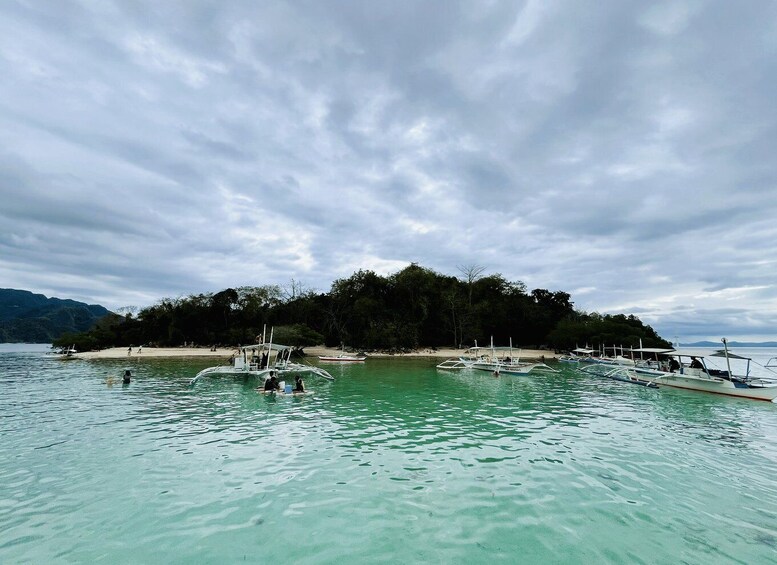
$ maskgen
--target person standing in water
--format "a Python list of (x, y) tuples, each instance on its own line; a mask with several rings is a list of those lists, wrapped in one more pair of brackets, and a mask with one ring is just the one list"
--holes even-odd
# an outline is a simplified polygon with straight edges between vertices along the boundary
[(302, 376), (297, 375), (295, 379), (295, 387), (293, 392), (296, 393), (304, 393), (305, 391), (304, 383), (301, 377)]
[(270, 371), (270, 377), (265, 381), (264, 388), (264, 392), (274, 392), (279, 390), (280, 386), (278, 381), (275, 375), (274, 371)]

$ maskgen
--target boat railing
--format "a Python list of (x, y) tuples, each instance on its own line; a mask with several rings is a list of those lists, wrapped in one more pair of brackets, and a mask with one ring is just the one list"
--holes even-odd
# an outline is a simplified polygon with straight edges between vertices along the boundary
[(209, 367), (198, 372), (189, 382), (190, 386), (195, 384), (199, 378), (208, 374), (216, 372), (222, 368), (215, 365), (215, 367)]
[(310, 365), (306, 365), (308, 371), (309, 371), (327, 380), (335, 381), (334, 377), (329, 373), (323, 369)]
[(546, 372), (558, 373), (562, 372), (544, 363), (538, 363), (533, 366), (531, 370), (535, 370), (543, 372)]
[(462, 358), (452, 358), (444, 361), (435, 366), (439, 369), (446, 369), (451, 370), (460, 369), (471, 368), (473, 361)]

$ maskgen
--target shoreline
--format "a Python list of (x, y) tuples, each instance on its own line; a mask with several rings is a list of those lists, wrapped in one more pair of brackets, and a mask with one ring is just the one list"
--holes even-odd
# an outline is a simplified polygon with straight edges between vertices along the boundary
[[(183, 347), (158, 348), (154, 347), (143, 347), (139, 353), (136, 347), (128, 355), (128, 348), (116, 347), (102, 350), (77, 353), (76, 358), (88, 360), (103, 359), (129, 359), (158, 358), (181, 358), (194, 357), (199, 358), (228, 359), (236, 352), (237, 348), (218, 348), (214, 351), (209, 348)], [(415, 351), (400, 353), (393, 353), (381, 352), (367, 353), (367, 358), (425, 358), (442, 359), (455, 358), (463, 354), (466, 349), (453, 349), (449, 348), (441, 349), (423, 348)], [(534, 360), (545, 359), (554, 359), (560, 356), (552, 351), (515, 348), (515, 356), (524, 359)], [(341, 349), (321, 347), (306, 347), (304, 357), (315, 358), (320, 355), (332, 356), (341, 354)]]

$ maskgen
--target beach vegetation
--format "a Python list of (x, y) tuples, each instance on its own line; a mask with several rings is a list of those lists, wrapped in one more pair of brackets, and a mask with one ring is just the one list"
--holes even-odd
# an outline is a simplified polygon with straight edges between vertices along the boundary
[(494, 343), (504, 345), (511, 339), (516, 346), (568, 349), (580, 344), (638, 346), (641, 339), (644, 346), (668, 346), (667, 342), (633, 315), (606, 315), (576, 311), (570, 293), (539, 288), (531, 290), (521, 281), (510, 281), (499, 273), (487, 274), (478, 266), (461, 267), (462, 278), (441, 274), (414, 263), (393, 274), (385, 277), (369, 270), (359, 270), (349, 277), (335, 280), (328, 293), (316, 292), (295, 281), (285, 287), (273, 285), (230, 288), (218, 292), (163, 299), (153, 305), (125, 315), (109, 314), (89, 331), (62, 336), (56, 343), (67, 345), (80, 342), (79, 350), (142, 344), (173, 346), (195, 343), (201, 346), (251, 344), (260, 339), (264, 328), (275, 327), (274, 342), (301, 347), (320, 344), (337, 347), (342, 344), (365, 350), (401, 351), (429, 347), (467, 347), (477, 342), (485, 346), (493, 336)]

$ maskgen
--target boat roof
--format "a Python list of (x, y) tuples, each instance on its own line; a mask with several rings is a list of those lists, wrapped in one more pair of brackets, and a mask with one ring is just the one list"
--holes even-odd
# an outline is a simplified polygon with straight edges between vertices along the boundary
[(694, 357), (698, 358), (715, 357), (721, 357), (725, 358), (726, 356), (730, 359), (738, 359), (750, 361), (752, 360), (751, 358), (739, 355), (730, 351), (727, 354), (725, 350), (717, 350), (711, 353), (707, 353), (690, 350), (676, 350), (664, 354), (666, 355), (676, 357)]
[(248, 345), (239, 347), (242, 350), (269, 350), (282, 351), (292, 349), (292, 346), (288, 346), (274, 343), (271, 344), (267, 343), (262, 344)]
[(669, 348), (670, 349), (664, 348), (634, 348), (629, 351), (640, 353), (653, 353), (664, 354), (668, 355), (671, 354), (676, 353), (676, 350)]
[(596, 350), (588, 348), (575, 348), (572, 352), (579, 353), (586, 353), (588, 354), (596, 352)]
[(730, 351), (726, 352), (725, 350), (717, 350), (713, 353), (709, 354), (710, 357), (727, 357), (730, 359), (738, 359), (751, 361), (750, 357), (741, 356)]

